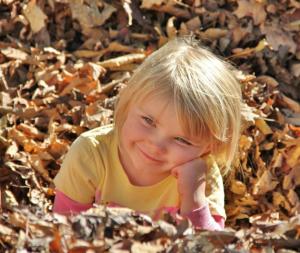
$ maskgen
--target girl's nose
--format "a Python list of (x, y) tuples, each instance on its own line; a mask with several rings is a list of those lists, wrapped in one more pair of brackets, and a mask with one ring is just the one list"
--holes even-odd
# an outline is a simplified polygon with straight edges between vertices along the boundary
[(149, 141), (150, 147), (148, 147), (152, 150), (150, 150), (154, 155), (158, 155), (163, 154), (167, 152), (167, 141), (166, 139), (159, 136), (158, 136), (151, 138), (151, 140)]

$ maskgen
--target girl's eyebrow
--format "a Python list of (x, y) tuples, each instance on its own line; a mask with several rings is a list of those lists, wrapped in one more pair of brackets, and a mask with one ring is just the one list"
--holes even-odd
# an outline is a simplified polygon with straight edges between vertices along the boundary
[(204, 146), (201, 144), (203, 142), (199, 141), (194, 141), (196, 140), (192, 137), (184, 133), (182, 133), (175, 136), (178, 137), (179, 137), (187, 141), (192, 144), (192, 145), (196, 147), (200, 146)]
[(189, 137), (185, 135), (184, 135), (180, 136), (180, 137), (186, 140), (192, 144), (192, 145), (197, 146), (204, 146), (202, 141), (196, 140), (192, 137)]
[(150, 119), (154, 119), (153, 115), (151, 113), (144, 111), (146, 110), (141, 109), (137, 109), (139, 113), (145, 114), (146, 115), (150, 117), (152, 118)]

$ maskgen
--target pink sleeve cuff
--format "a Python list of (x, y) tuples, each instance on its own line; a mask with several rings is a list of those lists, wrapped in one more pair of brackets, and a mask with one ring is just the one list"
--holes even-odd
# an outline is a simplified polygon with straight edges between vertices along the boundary
[(209, 230), (223, 230), (225, 225), (225, 220), (222, 216), (216, 215), (211, 215), (208, 205), (206, 205), (202, 207), (194, 210), (187, 214), (186, 217), (190, 219), (193, 225), (198, 228)]
[(80, 212), (85, 211), (92, 207), (92, 204), (83, 204), (73, 200), (60, 191), (58, 190), (56, 190), (56, 194), (53, 207), (53, 212), (54, 212), (65, 215), (76, 214)]

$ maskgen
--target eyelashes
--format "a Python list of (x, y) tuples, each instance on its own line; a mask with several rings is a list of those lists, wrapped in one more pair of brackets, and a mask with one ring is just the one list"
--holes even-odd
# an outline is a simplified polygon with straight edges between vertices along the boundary
[(148, 125), (153, 126), (154, 125), (154, 121), (149, 117), (145, 116), (142, 116), (142, 118), (145, 124), (146, 123)]
[(181, 137), (176, 137), (174, 138), (176, 141), (189, 146), (192, 145), (190, 142)]

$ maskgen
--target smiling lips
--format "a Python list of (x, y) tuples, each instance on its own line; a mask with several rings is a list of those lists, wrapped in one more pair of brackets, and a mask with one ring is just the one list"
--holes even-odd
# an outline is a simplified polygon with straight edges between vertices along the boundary
[(155, 159), (154, 157), (144, 152), (141, 148), (137, 146), (138, 148), (138, 149), (144, 158), (145, 158), (149, 161), (153, 162), (154, 163), (163, 163), (163, 161)]

